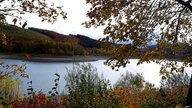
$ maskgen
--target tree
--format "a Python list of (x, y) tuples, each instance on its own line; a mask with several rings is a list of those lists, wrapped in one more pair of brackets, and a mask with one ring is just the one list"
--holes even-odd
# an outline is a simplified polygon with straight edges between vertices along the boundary
[[(61, 6), (55, 6), (53, 2), (50, 6), (46, 0), (0, 0), (0, 19), (1, 21), (3, 17), (1, 16), (12, 16), (13, 18), (13, 23), (15, 24), (19, 21), (21, 25), (21, 21), (18, 20), (22, 19), (22, 15), (28, 13), (37, 14), (41, 19), (42, 17), (42, 21), (47, 21), (53, 23), (56, 21), (58, 16), (61, 15), (64, 19), (68, 18), (66, 17), (66, 13), (63, 11)], [(26, 25), (26, 21), (25, 23), (22, 25)]]
[(139, 90), (143, 88), (144, 87), (144, 83), (145, 81), (142, 74), (137, 73), (136, 75), (133, 74), (129, 72), (126, 72), (126, 74), (122, 74), (121, 76), (115, 85), (123, 88), (127, 86), (128, 86), (133, 89), (138, 89)]
[(117, 104), (114, 102), (113, 101), (112, 96), (110, 92), (111, 91), (111, 87), (108, 81), (101, 76), (101, 77), (99, 76), (96, 68), (90, 64), (89, 63), (87, 64), (74, 64), (72, 69), (71, 70), (67, 69), (67, 75), (65, 76), (66, 86), (68, 90), (69, 94), (69, 102), (71, 102), (73, 103), (68, 106), (73, 107), (81, 107), (83, 106), (84, 108), (93, 107), (115, 107), (113, 106)]
[[(141, 0), (143, 1), (137, 0), (117, 0), (119, 1), (111, 0), (87, 0), (87, 3), (90, 3), (92, 6), (87, 14), (90, 19), (90, 21), (85, 22), (86, 27), (95, 26), (101, 26), (106, 25), (106, 28), (104, 30), (104, 34), (106, 37), (102, 39), (102, 41), (111, 42), (127, 42), (127, 44), (124, 44), (117, 48), (113, 50), (113, 51), (107, 62), (107, 64), (113, 67), (117, 67), (124, 66), (129, 62), (127, 58), (131, 58), (135, 54), (137, 49), (141, 48), (145, 48), (150, 45), (151, 42), (156, 43), (156, 49), (152, 50), (146, 52), (139, 57), (140, 59), (139, 64), (145, 61), (148, 61), (156, 59), (156, 62), (160, 63), (160, 60), (164, 60), (166, 55), (165, 48), (171, 48), (170, 54), (170, 58), (175, 55), (180, 51), (185, 49), (192, 44), (192, 40), (190, 37), (192, 28), (191, 27), (192, 14), (191, 5), (190, 6), (191, 1), (185, 2), (181, 0), (171, 1), (173, 0)], [(187, 57), (191, 60), (191, 56)], [(116, 60), (118, 62), (112, 62)]]
[(165, 88), (171, 89), (175, 87), (177, 87), (188, 86), (190, 83), (190, 76), (185, 72), (183, 73), (175, 73), (171, 75), (171, 77), (166, 80), (164, 79), (161, 80), (161, 86)]
[[(187, 49), (191, 48), (192, 40), (191, 35), (192, 27), (192, 1), (190, 0), (86, 0), (88, 4), (91, 4), (91, 7), (87, 13), (87, 16), (91, 19), (83, 24), (87, 27), (96, 26), (106, 26), (103, 32), (104, 32), (105, 38), (101, 39), (101, 41), (108, 42), (127, 42), (127, 44), (123, 44), (119, 47), (116, 47), (112, 50), (111, 55), (105, 63), (113, 68), (125, 67), (128, 62), (129, 64), (129, 59), (136, 54), (138, 50), (145, 50), (139, 57), (138, 65), (144, 62), (149, 62), (153, 61), (162, 65), (160, 72), (161, 75), (163, 75), (162, 78), (169, 78), (171, 73), (178, 72), (184, 72), (184, 67), (191, 66), (192, 56)], [(179, 66), (173, 58), (178, 56), (182, 52), (187, 52), (182, 55), (183, 65)], [(146, 50), (150, 44), (155, 42), (156, 46), (153, 50)]]

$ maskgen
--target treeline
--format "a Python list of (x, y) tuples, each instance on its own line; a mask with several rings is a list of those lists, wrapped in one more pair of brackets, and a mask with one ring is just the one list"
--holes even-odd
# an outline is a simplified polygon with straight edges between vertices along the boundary
[(0, 51), (2, 52), (19, 53), (26, 53), (39, 54), (43, 54), (60, 55), (84, 55), (85, 53), (84, 48), (76, 43), (72, 42), (57, 42), (50, 40), (34, 40), (30, 41), (7, 41), (7, 44), (5, 45), (1, 45), (0, 47)]
[[(169, 47), (167, 48), (162, 50), (158, 50), (161, 48), (157, 48), (160, 46), (156, 45), (148, 46), (144, 48), (138, 48), (137, 50), (136, 57), (140, 57), (138, 56), (142, 55), (147, 52), (152, 53), (150, 52), (155, 51), (159, 52), (158, 51), (160, 52), (158, 53), (155, 54), (155, 58), (158, 58), (156, 59), (163, 57), (165, 59), (181, 59), (179, 60), (188, 59), (191, 63), (192, 61), (192, 47), (191, 45), (187, 45), (183, 43), (177, 43), (177, 45), (170, 44), (166, 45)], [(173, 48), (175, 49), (172, 49)]]
[(79, 44), (84, 47), (89, 48), (100, 48), (100, 46), (97, 40), (89, 38), (89, 37), (82, 35), (79, 34), (75, 35), (69, 34), (72, 36), (74, 36), (78, 38), (79, 40)]
[(65, 35), (57, 33), (52, 31), (34, 28), (29, 28), (29, 30), (24, 29), (11, 25), (0, 25), (2, 32), (0, 36), (0, 52), (13, 53), (21, 53), (40, 54), (60, 55), (69, 55), (67, 56), (76, 55), (105, 55), (109, 54), (109, 50), (108, 52), (105, 48), (100, 47), (100, 46), (97, 42), (97, 40), (92, 39), (82, 35)]
[(6, 40), (6, 44), (2, 44), (1, 42), (0, 51), (0, 52), (13, 53), (23, 53), (38, 54), (42, 54), (59, 55), (66, 55), (70, 56), (75, 55), (108, 55), (110, 52), (111, 51), (101, 47), (99, 48), (86, 48), (80, 45), (76, 42), (70, 41), (61, 42), (50, 40), (40, 40), (22, 41), (16, 41)]

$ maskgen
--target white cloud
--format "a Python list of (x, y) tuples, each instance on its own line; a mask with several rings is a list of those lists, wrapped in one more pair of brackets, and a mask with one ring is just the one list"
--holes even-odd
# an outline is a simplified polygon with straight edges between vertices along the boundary
[[(85, 0), (51, 0), (52, 3), (53, 1), (55, 5), (63, 6), (64, 11), (67, 12), (67, 18), (68, 19), (64, 20), (61, 18), (60, 18), (53, 24), (52, 24), (45, 22), (41, 22), (41, 19), (35, 15), (31, 14), (28, 14), (23, 17), (25, 19), (26, 19), (28, 24), (27, 27), (34, 27), (38, 28), (51, 30), (64, 34), (80, 34), (84, 35), (89, 36), (92, 38), (97, 39), (102, 37), (103, 35), (103, 28), (105, 27), (101, 27), (95, 28), (93, 27), (88, 29), (84, 27), (81, 23), (88, 20), (87, 16), (86, 18), (86, 13), (87, 11), (90, 7), (86, 2)], [(13, 24), (9, 17), (7, 22)]]

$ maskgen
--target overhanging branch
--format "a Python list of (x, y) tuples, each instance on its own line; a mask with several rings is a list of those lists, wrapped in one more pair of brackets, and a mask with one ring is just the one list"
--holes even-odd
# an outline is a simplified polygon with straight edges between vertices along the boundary
[(184, 11), (186, 7), (182, 9), (179, 14), (178, 19), (177, 25), (176, 28), (175, 39), (174, 37), (173, 43), (176, 43), (178, 39), (179, 28), (181, 19), (181, 15), (183, 11)]
[(186, 1), (186, 2), (183, 0), (176, 0), (176, 1), (186, 7), (192, 12), (192, 5), (190, 4), (190, 0)]
[(136, 0), (130, 0), (126, 2), (126, 5), (128, 5), (135, 1)]

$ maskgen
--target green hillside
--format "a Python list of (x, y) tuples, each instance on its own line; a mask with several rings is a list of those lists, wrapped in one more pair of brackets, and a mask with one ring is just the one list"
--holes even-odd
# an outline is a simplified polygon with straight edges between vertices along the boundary
[(0, 43), (0, 52), (5, 53), (21, 53), (36, 54), (40, 54), (59, 55), (65, 55), (69, 56), (74, 55), (105, 55), (109, 53), (108, 50), (101, 48), (97, 45), (97, 41), (82, 35), (66, 35), (62, 34), (52, 31), (41, 29), (34, 28), (32, 29), (25, 29), (18, 27), (14, 25), (4, 25), (0, 24), (0, 32), (3, 32), (6, 36), (6, 44), (1, 44), (1, 40)]
[(23, 39), (23, 41), (38, 40), (50, 40), (51, 38), (43, 34), (29, 30), (25, 29), (23, 29), (14, 25), (4, 25), (0, 24), (0, 32), (1, 32), (5, 33), (7, 37), (12, 39), (22, 41)]

